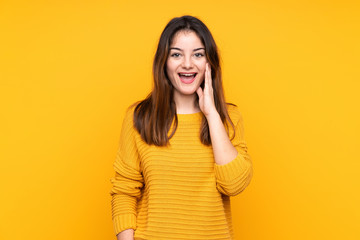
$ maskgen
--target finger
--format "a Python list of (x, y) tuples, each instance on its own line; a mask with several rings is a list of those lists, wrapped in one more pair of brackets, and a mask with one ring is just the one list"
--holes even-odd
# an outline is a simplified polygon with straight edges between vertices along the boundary
[(211, 73), (211, 69), (210, 64), (207, 64), (207, 70), (208, 68), (207, 75), (207, 81), (208, 89), (210, 92), (211, 93), (213, 88), (212, 87), (212, 82)]
[(211, 79), (211, 68), (209, 62), (208, 64), (208, 77), (210, 81)]
[(204, 91), (205, 89), (208, 90), (209, 80), (209, 65), (207, 62), (206, 66), (205, 77), (205, 82)]

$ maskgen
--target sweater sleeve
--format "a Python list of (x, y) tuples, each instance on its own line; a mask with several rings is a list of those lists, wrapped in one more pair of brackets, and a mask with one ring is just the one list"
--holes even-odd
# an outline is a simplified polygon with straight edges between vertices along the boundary
[(112, 188), (110, 192), (111, 198), (112, 218), (114, 229), (116, 235), (120, 232), (127, 229), (136, 229), (136, 217), (137, 201), (141, 196), (141, 189), (144, 183), (140, 168), (140, 163), (136, 143), (136, 131), (133, 125), (133, 111), (128, 110), (123, 121), (120, 137), (120, 142), (113, 166), (115, 171), (115, 176), (111, 178)]
[[(243, 191), (249, 184), (251, 180), (253, 175), (253, 171), (252, 160), (249, 154), (248, 154), (246, 142), (244, 138), (244, 128), (243, 119), (241, 114), (235, 106), (229, 106), (229, 114), (234, 124), (235, 128), (235, 137), (231, 141), (238, 153), (237, 157), (230, 162), (226, 164), (222, 165), (215, 164), (214, 170), (216, 179), (216, 186), (219, 192), (228, 196), (233, 196), (237, 195)], [(229, 134), (231, 138), (233, 132), (230, 125)]]

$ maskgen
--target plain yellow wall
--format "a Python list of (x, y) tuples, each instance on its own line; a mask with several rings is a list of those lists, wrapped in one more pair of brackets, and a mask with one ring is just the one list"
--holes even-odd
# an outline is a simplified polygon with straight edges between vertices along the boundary
[(0, 195), (0, 240), (49, 239), (55, 240), (74, 239), (115, 239), (111, 220), (110, 199), (111, 179), (123, 116), (128, 105), (145, 97), (151, 89), (151, 65), (157, 42), (163, 28), (172, 17), (188, 14), (197, 16), (207, 24), (219, 46), (222, 58), (224, 82), (227, 100), (238, 105), (243, 115), (248, 149), (254, 163), (254, 177), (247, 190), (232, 199), (235, 232), (239, 240), (274, 239), (360, 239), (359, 155), (360, 115), (359, 110), (360, 22), (358, 1), (278, 1), (253, 0), (241, 1), (106, 1), (102, 0), (34, 1), (19, 1), (1, 0), (0, 5), (0, 132), (1, 136)]

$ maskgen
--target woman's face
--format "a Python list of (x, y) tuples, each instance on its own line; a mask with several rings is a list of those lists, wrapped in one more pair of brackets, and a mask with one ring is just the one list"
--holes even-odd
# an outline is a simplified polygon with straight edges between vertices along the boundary
[(205, 53), (205, 49), (200, 39), (195, 32), (191, 31), (180, 31), (176, 33), (170, 46), (170, 50), (169, 55), (167, 60), (166, 69), (168, 77), (174, 87), (174, 96), (190, 95), (194, 94), (204, 80), (205, 70), (206, 65), (207, 61)]

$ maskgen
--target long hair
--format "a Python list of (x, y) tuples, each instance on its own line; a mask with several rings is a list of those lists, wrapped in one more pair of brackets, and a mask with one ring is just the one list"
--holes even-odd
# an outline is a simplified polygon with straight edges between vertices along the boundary
[[(161, 35), (155, 55), (153, 63), (153, 76), (154, 84), (153, 89), (149, 95), (143, 100), (134, 104), (136, 106), (134, 112), (134, 125), (144, 141), (149, 145), (164, 146), (169, 144), (169, 140), (174, 134), (178, 124), (178, 120), (176, 112), (176, 106), (173, 98), (174, 88), (166, 73), (166, 64), (169, 53), (169, 48), (176, 33), (183, 30), (195, 32), (202, 42), (205, 48), (206, 57), (211, 67), (211, 73), (214, 92), (214, 98), (215, 106), (228, 132), (228, 122), (234, 130), (234, 125), (229, 117), (225, 100), (223, 88), (219, 56), (216, 44), (209, 30), (201, 20), (192, 16), (185, 15), (185, 16), (174, 18), (166, 25)], [(203, 114), (200, 129), (200, 140), (205, 145), (210, 145), (211, 141), (208, 122)], [(168, 135), (172, 124), (173, 126), (172, 132)]]

